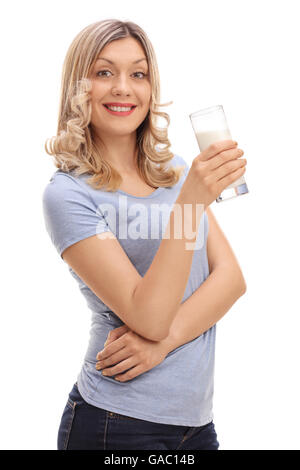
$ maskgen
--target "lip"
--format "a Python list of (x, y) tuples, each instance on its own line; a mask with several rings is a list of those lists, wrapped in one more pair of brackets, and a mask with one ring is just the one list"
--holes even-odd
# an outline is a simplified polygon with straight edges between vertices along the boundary
[[(103, 104), (104, 107), (107, 111), (109, 113), (116, 116), (120, 116), (123, 117), (128, 116), (133, 113), (136, 108), (135, 104), (134, 107), (130, 110), (126, 112), (123, 112), (113, 111), (109, 109)], [(110, 104), (108, 105), (112, 106), (116, 106), (118, 105)], [(123, 106), (125, 106), (124, 103)]]
[(104, 105), (114, 106), (125, 107), (131, 107), (136, 106), (135, 104), (131, 103), (126, 103), (114, 102), (110, 102), (108, 103), (104, 103)]

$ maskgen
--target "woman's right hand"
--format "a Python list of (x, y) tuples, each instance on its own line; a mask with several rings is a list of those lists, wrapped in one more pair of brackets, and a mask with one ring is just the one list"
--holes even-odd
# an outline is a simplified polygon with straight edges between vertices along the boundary
[(237, 147), (237, 143), (231, 140), (225, 140), (213, 143), (198, 155), (193, 161), (191, 167), (184, 183), (185, 189), (189, 194), (193, 193), (193, 198), (197, 203), (204, 204), (204, 208), (210, 205), (221, 194), (224, 189), (239, 178), (245, 173), (246, 159), (239, 158), (245, 153)]

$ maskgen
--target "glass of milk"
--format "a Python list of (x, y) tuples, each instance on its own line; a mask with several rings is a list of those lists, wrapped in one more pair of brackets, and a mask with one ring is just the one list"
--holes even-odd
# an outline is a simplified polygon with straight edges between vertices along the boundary
[[(190, 117), (197, 141), (201, 152), (207, 148), (208, 146), (217, 141), (226, 140), (233, 140), (230, 134), (222, 104), (200, 110), (189, 115)], [(247, 185), (243, 175), (227, 187), (219, 196), (216, 200), (216, 202), (221, 202), (232, 198), (241, 195), (248, 193)]]

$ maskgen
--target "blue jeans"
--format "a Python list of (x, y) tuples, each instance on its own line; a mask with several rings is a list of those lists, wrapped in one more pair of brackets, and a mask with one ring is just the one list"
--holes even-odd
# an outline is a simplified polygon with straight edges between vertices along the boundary
[(87, 403), (80, 394), (76, 383), (71, 391), (61, 419), (58, 435), (58, 450), (144, 450), (218, 450), (219, 445), (213, 422), (199, 427), (192, 427), (177, 425), (172, 425), (152, 422), (123, 415), (96, 407)]

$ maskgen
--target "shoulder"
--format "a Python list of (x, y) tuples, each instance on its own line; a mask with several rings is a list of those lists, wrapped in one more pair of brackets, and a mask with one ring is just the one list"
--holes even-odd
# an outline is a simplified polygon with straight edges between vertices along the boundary
[(73, 174), (64, 172), (58, 169), (51, 177), (49, 181), (45, 187), (43, 191), (42, 198), (44, 204), (54, 202), (58, 202), (64, 200), (67, 195), (71, 194), (74, 199), (85, 197), (88, 197), (88, 192), (83, 183), (81, 178), (75, 177)]
[(74, 173), (70, 172), (69, 173), (61, 171), (62, 170), (56, 170), (52, 175), (48, 183), (45, 188), (46, 189), (50, 187), (56, 188), (73, 187), (80, 184), (79, 182), (79, 178), (74, 176)]
[(42, 194), (42, 206), (45, 218), (50, 223), (55, 224), (59, 223), (65, 225), (76, 218), (82, 224), (82, 218), (93, 217), (97, 210), (97, 206), (88, 189), (86, 188), (87, 184), (80, 177), (76, 177), (69, 173), (65, 173), (57, 170), (51, 177)]
[(80, 176), (76, 177), (68, 173), (57, 171), (52, 176), (44, 190), (42, 198), (43, 211), (46, 229), (50, 236), (52, 241), (60, 255), (69, 246), (74, 243), (83, 239), (109, 230), (102, 212), (98, 210), (97, 205), (84, 185), (87, 185)]

